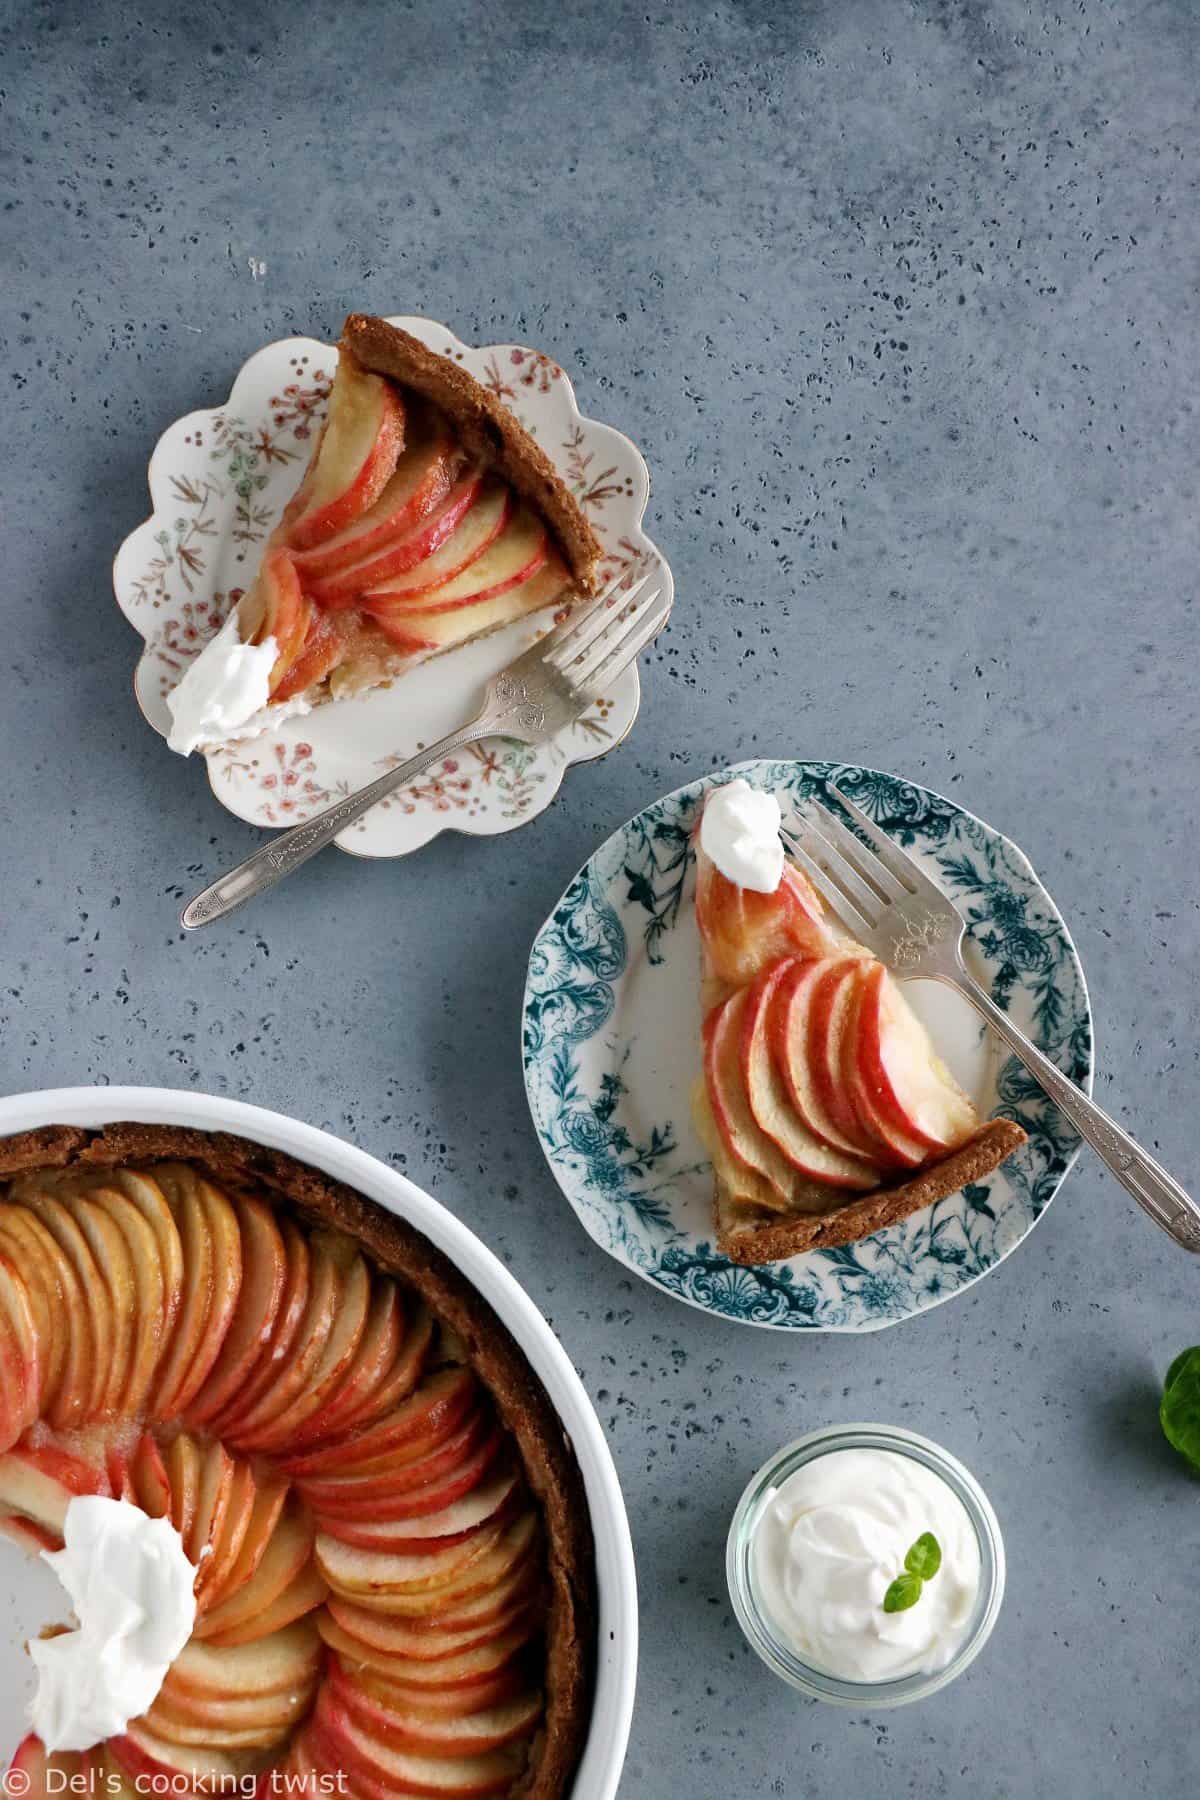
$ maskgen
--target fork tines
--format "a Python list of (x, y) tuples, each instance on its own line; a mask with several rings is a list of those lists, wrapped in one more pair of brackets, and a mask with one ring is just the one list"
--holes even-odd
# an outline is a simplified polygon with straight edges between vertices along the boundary
[(832, 784), (829, 790), (875, 848), (869, 850), (829, 808), (813, 800), (801, 823), (803, 837), (793, 828), (780, 831), (786, 847), (834, 911), (857, 936), (876, 930), (887, 907), (920, 891), (921, 879), (913, 865), (846, 794)]
[(594, 600), (573, 612), (538, 645), (542, 659), (556, 669), (578, 695), (595, 698), (612, 681), (662, 628), (670, 609), (661, 581), (653, 582), (651, 570), (622, 591), (622, 575)]

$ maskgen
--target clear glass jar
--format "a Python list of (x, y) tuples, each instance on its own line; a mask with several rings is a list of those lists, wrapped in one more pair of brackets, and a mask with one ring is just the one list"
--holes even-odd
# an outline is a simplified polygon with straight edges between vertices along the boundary
[[(951, 1682), (975, 1659), (990, 1635), (1002, 1604), (1005, 1582), (1005, 1556), (999, 1524), (985, 1493), (962, 1463), (927, 1438), (901, 1428), (875, 1424), (851, 1424), (812, 1431), (777, 1452), (750, 1480), (735, 1510), (728, 1537), (726, 1563), (728, 1585), (734, 1611), (749, 1643), (773, 1672), (806, 1695), (838, 1705), (873, 1709), (901, 1705), (926, 1697)], [(883, 1682), (855, 1682), (841, 1679), (803, 1661), (781, 1640), (755, 1590), (752, 1542), (769, 1490), (778, 1488), (800, 1467), (834, 1450), (871, 1449), (891, 1451), (914, 1459), (943, 1480), (964, 1505), (976, 1533), (980, 1558), (980, 1584), (970, 1625), (959, 1651), (945, 1667), (931, 1674), (918, 1673)]]

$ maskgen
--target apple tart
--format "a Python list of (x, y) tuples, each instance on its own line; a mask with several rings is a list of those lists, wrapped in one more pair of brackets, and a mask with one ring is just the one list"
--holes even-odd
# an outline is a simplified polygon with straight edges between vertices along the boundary
[[(265, 548), (260, 567), (225, 631), (207, 646), (168, 701), (175, 721), (170, 743), (182, 751), (214, 740), (213, 719), (223, 718), (226, 736), (269, 729), (286, 715), (379, 686), (420, 663), (552, 605), (561, 606), (598, 589), (601, 548), (582, 509), (544, 452), (509, 410), (465, 369), (381, 318), (352, 313), (345, 322), (326, 420), (303, 478)], [(230, 659), (239, 648), (262, 656)]]
[(536, 1375), (491, 1309), (424, 1236), (364, 1198), (284, 1155), (230, 1135), (117, 1124), (97, 1133), (59, 1126), (0, 1143), (0, 1528), (31, 1550), (59, 1549), (70, 1498), (98, 1492), (172, 1521), (196, 1570), (196, 1628), (147, 1713), (93, 1751), (47, 1755), (33, 1737), (16, 1754), (35, 1800), (74, 1774), (101, 1778), (117, 1800), (150, 1791), (339, 1791), (359, 1800), (403, 1795), (560, 1797), (569, 1788), (588, 1722), (595, 1623), (593, 1555), (581, 1479), (564, 1432)]
[(800, 868), (785, 859), (780, 885), (770, 894), (746, 889), (727, 879), (702, 848), (697, 831), (696, 911), (702, 952), (703, 1074), (694, 1087), (693, 1113), (715, 1169), (715, 1229), (720, 1250), (736, 1262), (757, 1264), (861, 1239), (984, 1177), (1025, 1141), (1023, 1129), (1008, 1119), (983, 1120), (944, 1064), (886, 968), (844, 931)]

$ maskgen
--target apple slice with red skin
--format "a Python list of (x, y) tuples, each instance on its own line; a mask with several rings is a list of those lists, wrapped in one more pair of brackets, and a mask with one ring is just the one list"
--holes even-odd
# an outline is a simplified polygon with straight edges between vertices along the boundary
[(228, 1751), (170, 1744), (149, 1730), (142, 1720), (129, 1723), (124, 1733), (107, 1740), (106, 1751), (134, 1784), (137, 1792), (144, 1794), (177, 1794), (187, 1791), (187, 1785), (204, 1794), (237, 1793), (244, 1781), (262, 1766), (263, 1753), (249, 1750)]
[(76, 1301), (79, 1309), (71, 1314), (71, 1332), (81, 1352), (73, 1359), (80, 1390), (68, 1396), (65, 1385), (60, 1390), (57, 1412), (70, 1415), (74, 1424), (103, 1417), (105, 1396), (112, 1363), (115, 1332), (108, 1290), (86, 1239), (70, 1210), (57, 1198), (42, 1189), (22, 1188), (21, 1202), (43, 1226), (69, 1267), (69, 1276), (64, 1276), (64, 1290)]
[(270, 1454), (293, 1440), (294, 1431), (311, 1417), (337, 1389), (354, 1362), (367, 1324), (371, 1299), (371, 1276), (363, 1256), (357, 1255), (340, 1275), (338, 1306), (319, 1359), (295, 1398), (271, 1414), (267, 1422), (246, 1436), (252, 1448)]
[(31, 1800), (46, 1800), (82, 1790), (83, 1768), (80, 1752), (62, 1751), (48, 1754), (37, 1735), (29, 1734), (20, 1743), (4, 1778), (0, 1780), (0, 1791), (13, 1796), (19, 1795)]
[(941, 1152), (962, 1145), (979, 1127), (979, 1115), (940, 1063), (925, 1031), (883, 964), (871, 965), (860, 984), (856, 1021), (857, 1072), (872, 1116), (930, 1151)]
[(839, 1188), (866, 1191), (879, 1185), (880, 1173), (878, 1166), (834, 1149), (812, 1133), (792, 1104), (787, 1087), (777, 1067), (772, 1050), (770, 1024), (776, 994), (795, 966), (789, 960), (764, 969), (748, 990), (743, 1019), (741, 1053), (746, 1092), (753, 1116), (761, 1131), (774, 1142), (787, 1160), (803, 1177)]
[[(271, 1612), (275, 1602), (312, 1571), (313, 1525), (299, 1505), (287, 1504), (250, 1578), (231, 1588), (226, 1597), (197, 1620), (195, 1636), (205, 1641), (233, 1643), (247, 1641), (237, 1634), (249, 1623), (251, 1637), (260, 1637), (291, 1622), (309, 1609), (306, 1605), (280, 1619)], [(320, 1604), (321, 1592), (311, 1605)], [(319, 1580), (309, 1586), (320, 1588)]]
[(171, 1490), (170, 1519), (186, 1546), (192, 1531), (196, 1513), (201, 1476), (201, 1453), (196, 1440), (186, 1433), (180, 1433), (163, 1450), (163, 1459)]
[(234, 1496), (237, 1465), (223, 1445), (215, 1439), (203, 1446), (200, 1452), (200, 1473), (191, 1534), (184, 1547), (186, 1556), (197, 1568), (199, 1573), (211, 1558), (214, 1546), (220, 1542), (228, 1510)]
[(280, 1466), (298, 1479), (335, 1472), (349, 1473), (369, 1468), (374, 1461), (403, 1446), (420, 1454), (427, 1445), (440, 1441), (463, 1420), (478, 1399), (478, 1383), (469, 1367), (454, 1367), (435, 1371), (419, 1388), (378, 1421), (333, 1444), (294, 1457), (280, 1456)]
[(214, 1436), (224, 1436), (233, 1431), (286, 1369), (305, 1319), (310, 1294), (311, 1258), (308, 1238), (295, 1222), (284, 1216), (277, 1221), (283, 1240), (285, 1271), (282, 1293), (269, 1334), (258, 1348), (241, 1384), (230, 1400), (205, 1423)]
[(272, 1364), (272, 1377), (246, 1412), (224, 1427), (224, 1435), (238, 1448), (260, 1447), (265, 1428), (307, 1385), (324, 1354), (342, 1303), (343, 1281), (336, 1263), (326, 1247), (316, 1241), (312, 1246), (305, 1306), (292, 1353), (282, 1364)]
[(172, 1481), (160, 1448), (152, 1434), (144, 1432), (131, 1451), (129, 1457), (129, 1475), (137, 1505), (153, 1519), (169, 1516), (172, 1503)]
[[(66, 1292), (67, 1281), (74, 1281), (73, 1272), (42, 1222), (20, 1205), (0, 1206), (0, 1250), (16, 1268), (26, 1270), (25, 1281), (39, 1352), (39, 1415), (60, 1428), (68, 1428), (80, 1411), (83, 1382), (81, 1368), (82, 1340), (72, 1321), (81, 1316), (82, 1296), (77, 1287), (73, 1295)], [(64, 1388), (69, 1388), (68, 1417), (59, 1419), (57, 1401)]]
[(57, 1552), (63, 1548), (62, 1534), (41, 1525), (30, 1519), (0, 1513), (0, 1534), (14, 1543), (27, 1554), (38, 1556), (44, 1551)]
[(312, 1619), (306, 1618), (243, 1646), (222, 1648), (191, 1639), (166, 1675), (162, 1690), (178, 1706), (186, 1699), (199, 1703), (237, 1698), (237, 1703), (248, 1706), (261, 1701), (269, 1702), (312, 1684), (320, 1672), (323, 1644)]
[(228, 1500), (219, 1527), (212, 1534), (209, 1553), (201, 1562), (196, 1584), (197, 1605), (205, 1609), (211, 1600), (220, 1596), (227, 1578), (239, 1558), (255, 1513), (257, 1489), (252, 1465), (240, 1459), (234, 1459)]
[(364, 369), (344, 350), (339, 358), (326, 421), (313, 462), (285, 515), (285, 530), (291, 547), (306, 550), (336, 535), (373, 507), (395, 472), (404, 442), (405, 416), (401, 394), (394, 384)]
[[(380, 1571), (395, 1581), (397, 1573), (405, 1577), (405, 1585), (370, 1586), (343, 1592), (343, 1597), (363, 1611), (405, 1617), (449, 1613), (462, 1602), (489, 1591), (508, 1577), (524, 1558), (535, 1527), (528, 1513), (494, 1531), (485, 1525), (474, 1544), (458, 1545), (438, 1556), (390, 1558), (349, 1550), (325, 1539), (327, 1551), (338, 1550), (343, 1558), (358, 1558), (356, 1580), (365, 1569), (369, 1578)], [(432, 1570), (429, 1579), (422, 1584), (414, 1578), (421, 1566)], [(452, 1558), (462, 1559), (450, 1567)]]
[(321, 1529), (328, 1535), (354, 1547), (403, 1555), (431, 1552), (468, 1539), (486, 1522), (497, 1522), (511, 1515), (522, 1498), (517, 1472), (509, 1465), (484, 1482), (473, 1476), (468, 1491), (436, 1511), (402, 1517), (386, 1514), (375, 1520), (320, 1520)]
[(303, 582), (328, 576), (379, 554), (439, 507), (452, 488), (462, 454), (455, 438), (437, 414), (415, 415), (409, 408), (404, 447), (393, 474), (372, 506), (344, 530), (311, 549), (295, 551), (295, 560)]
[(38, 1331), (29, 1290), (17, 1267), (5, 1256), (0, 1253), (0, 1450), (10, 1449), (37, 1418), (41, 1386)]
[(369, 1523), (381, 1520), (399, 1520), (438, 1510), (469, 1493), (497, 1456), (505, 1440), (483, 1408), (437, 1450), (415, 1461), (399, 1460), (390, 1470), (384, 1469), (373, 1474), (301, 1483), (301, 1490), (321, 1519)]
[(272, 685), (271, 698), (277, 702), (286, 701), (315, 687), (343, 659), (346, 641), (335, 620), (317, 611), (312, 614), (303, 648), (282, 679)]
[(312, 603), (302, 590), (298, 573), (289, 551), (277, 547), (268, 550), (262, 561), (256, 580), (239, 603), (239, 628), (244, 642), (259, 646), (272, 638), (277, 649), (268, 680), (269, 694), (273, 696), (304, 649), (313, 616)]
[(330, 1614), (321, 1629), (331, 1647), (348, 1656), (352, 1662), (369, 1661), (372, 1650), (398, 1658), (433, 1663), (483, 1646), (498, 1637), (523, 1628), (531, 1638), (539, 1629), (545, 1614), (536, 1577), (531, 1569), (523, 1573), (525, 1594), (488, 1617), (456, 1630), (436, 1628), (436, 1614), (433, 1620), (396, 1618), (377, 1614), (360, 1614), (358, 1619), (365, 1617), (387, 1627), (387, 1643), (373, 1645), (344, 1627)]
[(487, 1522), (465, 1537), (439, 1548), (436, 1540), (412, 1554), (354, 1548), (320, 1531), (315, 1539), (314, 1554), (320, 1573), (334, 1591), (365, 1605), (386, 1604), (393, 1595), (413, 1596), (432, 1593), (463, 1575), (468, 1567), (499, 1546), (504, 1527)]
[(485, 547), (435, 583), (424, 583), (416, 592), (391, 584), (365, 590), (361, 607), (382, 625), (403, 628), (405, 616), (448, 612), (494, 599), (534, 576), (546, 563), (552, 551), (549, 536), (542, 519), (531, 509), (523, 505), (504, 510)]
[(206, 1640), (217, 1647), (236, 1647), (266, 1637), (302, 1619), (324, 1604), (328, 1596), (328, 1588), (315, 1565), (310, 1561), (269, 1604), (234, 1625), (227, 1626)]
[(401, 1689), (373, 1683), (347, 1671), (337, 1658), (333, 1659), (326, 1679), (329, 1693), (367, 1734), (395, 1747), (432, 1755), (473, 1755), (493, 1749), (531, 1732), (542, 1712), (541, 1693), (526, 1687), (509, 1698), (489, 1705), (475, 1705), (469, 1713), (443, 1714), (424, 1711)]
[[(542, 1572), (537, 1550), (536, 1514), (525, 1514), (514, 1534), (510, 1531), (484, 1571), (489, 1579), (481, 1589), (466, 1595), (451, 1594), (422, 1612), (387, 1615), (358, 1606), (355, 1602), (333, 1593), (325, 1614), (356, 1642), (365, 1658), (368, 1647), (390, 1655), (427, 1660), (468, 1647), (445, 1641), (463, 1633), (484, 1632), (488, 1639), (508, 1630), (538, 1606), (542, 1593)], [(413, 1648), (411, 1641), (416, 1635), (432, 1640), (424, 1649)]]
[(203, 1385), (188, 1407), (188, 1421), (203, 1424), (218, 1414), (240, 1387), (255, 1365), (263, 1343), (269, 1340), (283, 1297), (287, 1268), (284, 1240), (271, 1208), (254, 1196), (240, 1196), (236, 1203), (241, 1249), (242, 1277), (234, 1309), (217, 1357)]
[(364, 1800), (390, 1800), (397, 1792), (433, 1796), (479, 1797), (507, 1792), (520, 1773), (527, 1759), (524, 1746), (516, 1744), (475, 1756), (422, 1756), (393, 1749), (358, 1725), (325, 1687), (313, 1715), (313, 1735), (325, 1744), (323, 1761), (332, 1756), (349, 1775), (353, 1791)]
[(856, 1015), (861, 983), (871, 966), (870, 960), (851, 963), (848, 969), (824, 976), (814, 990), (809, 1019), (809, 1062), (822, 1104), (840, 1128), (848, 1132), (856, 1129), (875, 1146), (876, 1159), (891, 1168), (913, 1169), (924, 1159), (922, 1148), (895, 1132), (879, 1130), (870, 1112), (856, 1104), (851, 1074), (857, 1031)]
[(700, 847), (697, 830), (696, 918), (705, 954), (707, 976), (723, 986), (740, 987), (752, 980), (762, 969), (784, 958), (822, 958), (853, 953), (839, 927), (829, 919), (813, 886), (796, 866), (786, 862), (779, 885), (771, 894), (743, 888), (728, 880)]
[(116, 1187), (94, 1187), (89, 1190), (90, 1204), (109, 1217), (123, 1241), (128, 1256), (122, 1259), (123, 1267), (127, 1264), (133, 1280), (132, 1313), (126, 1378), (112, 1405), (118, 1418), (140, 1417), (153, 1384), (163, 1344), (167, 1341), (177, 1297), (168, 1294), (159, 1237), (141, 1208)]
[[(492, 632), (562, 600), (570, 587), (570, 576), (556, 553), (552, 551), (531, 573), (513, 584), (497, 582), (498, 591), (490, 596), (474, 596), (468, 604), (459, 600), (445, 607), (417, 608), (397, 608), (372, 620), (396, 648), (408, 656), (431, 656)], [(434, 599), (445, 590), (437, 590)]]
[(227, 1600), (231, 1604), (254, 1578), (272, 1545), (288, 1500), (288, 1487), (281, 1481), (262, 1481), (254, 1486), (254, 1501), (236, 1557), (230, 1561), (225, 1553), (220, 1553), (224, 1566), (220, 1580), (211, 1580), (206, 1589), (201, 1589), (203, 1614), (215, 1613)]
[(242, 1248), (237, 1216), (229, 1199), (184, 1165), (162, 1165), (157, 1174), (179, 1229), (184, 1266), (189, 1271), (174, 1329), (159, 1366), (148, 1415), (155, 1420), (174, 1420), (185, 1416), (198, 1389), (204, 1384), (219, 1354), (235, 1310), (242, 1279)]
[(482, 467), (474, 467), (459, 477), (439, 506), (375, 554), (324, 577), (308, 578), (307, 590), (318, 604), (333, 611), (355, 606), (361, 597), (377, 589), (423, 592), (450, 578), (476, 559), (503, 529), (511, 510), (510, 492), (503, 483), (486, 477)]
[(746, 1091), (741, 1054), (743, 1027), (749, 991), (744, 988), (732, 994), (710, 1011), (703, 1025), (705, 1083), (714, 1118), (727, 1151), (734, 1161), (762, 1177), (776, 1197), (775, 1203), (781, 1210), (790, 1205), (797, 1174), (774, 1142), (765, 1136), (755, 1120)]
[(434, 1720), (442, 1720), (465, 1716), (492, 1707), (521, 1693), (528, 1688), (529, 1675), (523, 1658), (515, 1653), (505, 1661), (477, 1680), (439, 1687), (396, 1680), (381, 1668), (352, 1656), (348, 1658), (339, 1652), (329, 1663), (358, 1689), (384, 1707), (402, 1707)]
[(860, 959), (829, 957), (791, 962), (774, 992), (766, 1025), (775, 1064), (796, 1115), (813, 1135), (844, 1156), (864, 1158), (889, 1168), (894, 1161), (880, 1138), (864, 1130), (840, 1079), (832, 1092), (825, 1062), (825, 1043), (830, 1010), (838, 983), (852, 979)]
[[(385, 1424), (388, 1416), (399, 1408), (417, 1390), (438, 1337), (436, 1321), (423, 1303), (418, 1301), (411, 1315), (404, 1322), (403, 1333), (391, 1364), (370, 1392), (353, 1401), (350, 1410), (343, 1416), (339, 1410), (338, 1420), (328, 1434), (328, 1447), (337, 1457), (340, 1447), (352, 1438), (360, 1441), (370, 1428)], [(299, 1444), (304, 1446), (308, 1431), (299, 1434)]]
[(396, 1284), (386, 1276), (373, 1281), (369, 1310), (359, 1345), (352, 1362), (334, 1388), (330, 1391), (306, 1420), (293, 1424), (288, 1447), (294, 1451), (310, 1443), (327, 1441), (345, 1431), (355, 1419), (367, 1412), (395, 1365), (404, 1335), (404, 1308)]

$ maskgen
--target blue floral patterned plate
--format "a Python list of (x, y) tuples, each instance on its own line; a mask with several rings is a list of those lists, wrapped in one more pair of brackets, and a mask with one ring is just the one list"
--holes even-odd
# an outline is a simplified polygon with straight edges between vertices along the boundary
[(534, 1123), (556, 1179), (594, 1240), (637, 1274), (688, 1304), (742, 1323), (784, 1330), (873, 1331), (930, 1308), (984, 1276), (1025, 1237), (1053, 1197), (1076, 1156), (1078, 1141), (1024, 1069), (996, 1043), (961, 996), (932, 983), (910, 983), (906, 993), (935, 1035), (939, 1050), (984, 1114), (1015, 1118), (1030, 1142), (990, 1178), (862, 1241), (758, 1268), (736, 1266), (713, 1247), (710, 1166), (691, 1120), (688, 1093), (698, 1067), (700, 1020), (691, 833), (705, 790), (736, 775), (778, 794), (784, 812), (835, 782), (925, 864), (969, 920), (968, 961), (993, 997), (1057, 1064), (1090, 1092), (1093, 1030), (1083, 972), (1066, 926), (1023, 853), (1006, 838), (940, 795), (891, 775), (832, 763), (752, 761), (690, 784), (654, 803), (614, 834), (577, 875), (534, 940), (522, 1019), (525, 1080)]

